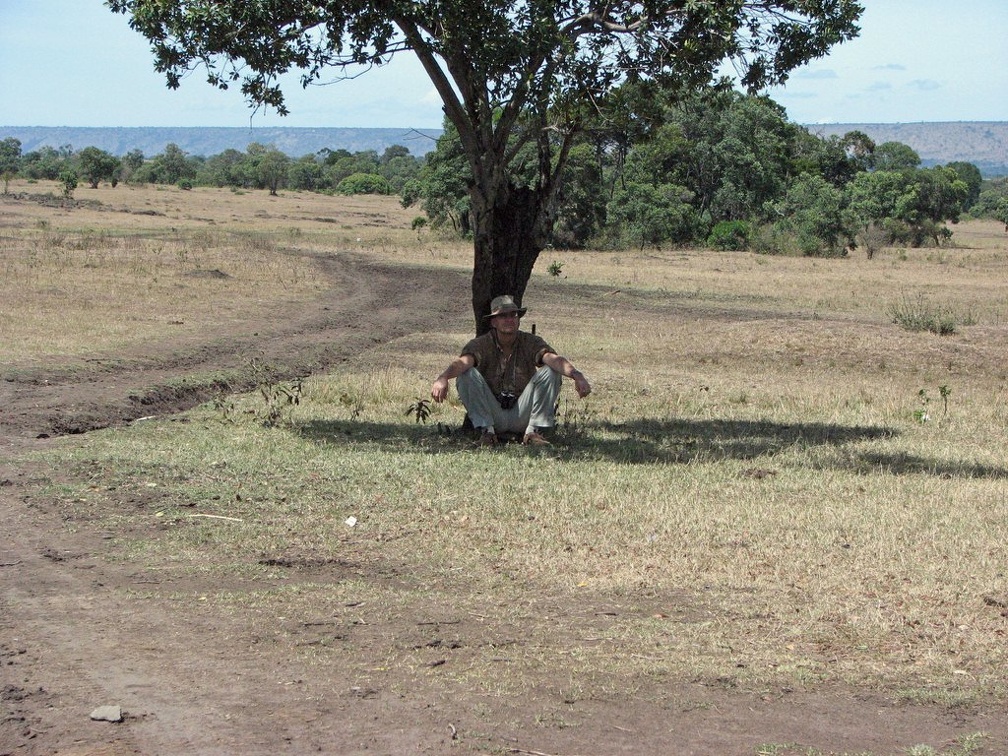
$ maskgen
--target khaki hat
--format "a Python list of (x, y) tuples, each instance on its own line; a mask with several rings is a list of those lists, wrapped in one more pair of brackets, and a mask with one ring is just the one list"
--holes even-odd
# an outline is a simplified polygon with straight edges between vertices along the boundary
[(517, 312), (519, 317), (524, 316), (528, 308), (519, 307), (514, 301), (513, 297), (508, 294), (495, 297), (491, 302), (490, 312), (484, 319), (488, 319), (498, 315), (513, 312)]

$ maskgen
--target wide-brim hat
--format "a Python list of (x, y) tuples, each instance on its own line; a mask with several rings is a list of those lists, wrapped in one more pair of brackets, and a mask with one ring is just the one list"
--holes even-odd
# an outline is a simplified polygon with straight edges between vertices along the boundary
[(499, 315), (514, 312), (520, 317), (525, 315), (527, 308), (519, 307), (515, 302), (512, 296), (506, 294), (495, 297), (491, 302), (489, 314), (485, 316), (485, 320)]

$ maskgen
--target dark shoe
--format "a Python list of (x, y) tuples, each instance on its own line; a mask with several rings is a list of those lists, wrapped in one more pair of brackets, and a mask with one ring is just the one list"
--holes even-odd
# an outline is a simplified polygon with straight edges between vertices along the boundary
[(498, 443), (498, 439), (496, 433), (487, 432), (483, 432), (480, 437), (478, 443), (479, 447), (495, 447)]
[(539, 446), (550, 445), (550, 441), (538, 432), (533, 431), (525, 434), (522, 442), (524, 445)]

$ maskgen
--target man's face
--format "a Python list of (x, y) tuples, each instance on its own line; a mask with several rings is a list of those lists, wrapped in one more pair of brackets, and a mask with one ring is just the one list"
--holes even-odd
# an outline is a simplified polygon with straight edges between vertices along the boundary
[(516, 312), (498, 314), (491, 319), (491, 326), (499, 332), (497, 333), (511, 334), (517, 332), (520, 322), (520, 315)]

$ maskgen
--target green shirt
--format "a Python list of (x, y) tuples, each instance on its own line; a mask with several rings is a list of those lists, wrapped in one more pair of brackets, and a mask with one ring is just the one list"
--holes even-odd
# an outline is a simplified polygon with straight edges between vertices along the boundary
[(543, 354), (556, 352), (540, 336), (518, 330), (512, 352), (509, 358), (505, 357), (495, 338), (495, 334), (493, 330), (468, 342), (462, 350), (461, 355), (471, 355), (475, 361), (475, 365), (495, 395), (499, 396), (505, 392), (520, 395), (537, 370), (543, 365)]

